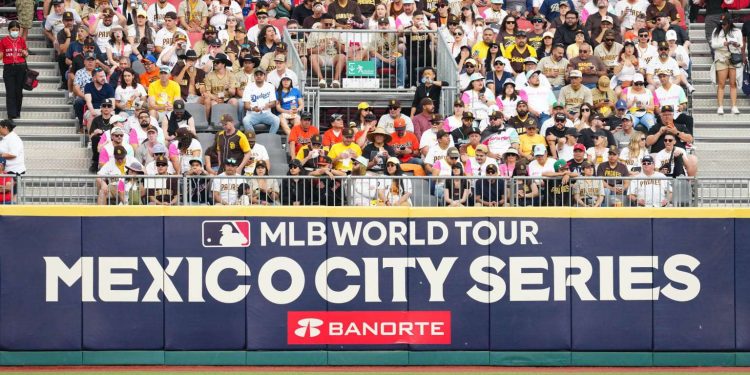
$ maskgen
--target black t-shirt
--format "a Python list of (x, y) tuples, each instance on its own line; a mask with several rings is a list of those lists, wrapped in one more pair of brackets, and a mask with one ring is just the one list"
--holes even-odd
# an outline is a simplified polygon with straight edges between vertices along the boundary
[(568, 127), (564, 127), (560, 130), (557, 126), (553, 126), (549, 128), (548, 127), (545, 133), (545, 137), (551, 135), (553, 135), (558, 138), (564, 138), (566, 134), (567, 128)]
[[(677, 35), (677, 39), (676, 43), (679, 45), (683, 45), (685, 41), (689, 40), (689, 34), (683, 29), (677, 25), (670, 25), (669, 30), (674, 30)], [(657, 42), (666, 42), (666, 31), (662, 29), (654, 29), (652, 32), (652, 41)]]
[(111, 118), (111, 115), (109, 118), (105, 119), (100, 115), (99, 114), (92, 122), (89, 130), (89, 134), (92, 134), (95, 130), (100, 129), (104, 132), (111, 129), (112, 127), (109, 122)]
[(187, 124), (188, 120), (193, 117), (189, 112), (185, 111), (182, 117), (178, 120), (176, 115), (172, 112), (168, 119), (168, 135), (173, 136), (175, 135), (180, 123), (184, 123)]
[(568, 162), (568, 167), (571, 172), (574, 172), (580, 174), (578, 175), (583, 175), (583, 170), (582, 166), (583, 164), (586, 160), (585, 156), (581, 161), (582, 162), (578, 162), (574, 159), (570, 159)]
[[(652, 145), (650, 149), (651, 153), (656, 153), (664, 149), (664, 134), (657, 141), (657, 142)], [(657, 123), (649, 130), (648, 135), (654, 135), (658, 133), (663, 125), (661, 121), (657, 121)], [(675, 121), (675, 126), (678, 131), (681, 132), (690, 134), (687, 128), (684, 124), (676, 123)], [(675, 147), (685, 148), (685, 143), (679, 137), (675, 136), (676, 140)]]
[[(373, 143), (369, 143), (362, 151), (362, 155), (369, 160), (376, 160), (376, 164), (370, 169), (374, 171), (380, 171), (385, 170), (385, 165), (387, 158), (379, 154), (379, 148), (375, 147)], [(396, 152), (392, 147), (388, 145), (384, 145), (383, 148), (388, 154), (388, 156), (396, 156)]]
[[(593, 132), (592, 128), (585, 128), (580, 131), (579, 142), (583, 144), (587, 148), (594, 147)], [(600, 129), (604, 131), (607, 136), (608, 142), (608, 147), (617, 146), (617, 144), (614, 137), (610, 131), (605, 129)]]
[(451, 137), (453, 138), (454, 144), (458, 146), (458, 145), (467, 144), (469, 143), (468, 138), (469, 137), (468, 132), (473, 129), (471, 128), (464, 128), (462, 125), (461, 127), (454, 129), (451, 133)]
[(297, 5), (292, 12), (291, 17), (297, 21), (301, 27), (305, 19), (306, 18), (312, 15), (313, 13), (312, 9), (309, 9), (303, 5)]
[(508, 121), (508, 126), (515, 128), (518, 134), (524, 134), (526, 131), (526, 127), (532, 124), (536, 124), (536, 127), (539, 128), (538, 122), (533, 116), (529, 115), (527, 117), (524, 121), (518, 115), (511, 117)]
[(545, 202), (547, 206), (571, 206), (572, 198), (572, 191), (570, 181), (567, 183), (563, 183), (561, 179), (552, 179), (547, 181), (546, 196)]

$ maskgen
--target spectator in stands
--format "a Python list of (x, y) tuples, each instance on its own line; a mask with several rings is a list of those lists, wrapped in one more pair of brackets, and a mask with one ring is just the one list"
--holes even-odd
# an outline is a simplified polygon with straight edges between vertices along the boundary
[(226, 54), (220, 53), (213, 59), (213, 70), (207, 74), (204, 80), (205, 86), (201, 94), (202, 96), (201, 101), (204, 106), (208, 118), (210, 118), (211, 106), (218, 104), (229, 104), (234, 106), (238, 106), (238, 101), (235, 97), (235, 83), (234, 78), (231, 72), (227, 70), (227, 67), (232, 65), (231, 61), (227, 58)]
[[(388, 143), (395, 151), (397, 157), (402, 163), (411, 164), (421, 164), (422, 162), (419, 156), (420, 145), (418, 137), (414, 133), (407, 131), (405, 121), (400, 119), (394, 122), (395, 131), (391, 135), (391, 139)], [(426, 131), (430, 131), (429, 127)]]
[(671, 200), (672, 193), (670, 184), (665, 175), (659, 172), (655, 171), (654, 158), (650, 155), (646, 155), (642, 160), (642, 171), (636, 176), (637, 180), (633, 181), (628, 190), (628, 195), (631, 205), (645, 207), (664, 207), (668, 205)]
[[(345, 47), (341, 40), (335, 32), (332, 32), (335, 22), (333, 16), (327, 13), (321, 16), (320, 27), (322, 31), (311, 33), (306, 44), (311, 47), (309, 51), (312, 71), (318, 76), (319, 85), (322, 89), (327, 87), (326, 76), (322, 74), (321, 66), (325, 67), (329, 66), (333, 67), (334, 72), (331, 84), (331, 88), (339, 88), (341, 75), (346, 64)], [(373, 36), (373, 42), (376, 45), (385, 38), (390, 38), (390, 35), (396, 35), (385, 33), (388, 35)], [(379, 56), (380, 62), (378, 68), (388, 58), (379, 53), (375, 54), (375, 58)], [(405, 70), (405, 63), (404, 61), (402, 66)], [(403, 80), (401, 84), (403, 88)]]
[[(612, 133), (618, 148), (621, 149), (628, 147), (632, 140), (632, 135), (636, 132), (633, 127), (632, 117), (628, 114), (622, 117), (620, 123)], [(610, 125), (610, 130), (616, 127)]]
[(634, 77), (634, 85), (623, 90), (622, 97), (626, 102), (634, 121), (633, 127), (637, 130), (641, 127), (647, 131), (653, 127), (655, 123), (654, 111), (655, 107), (654, 95), (649, 89), (645, 87), (645, 83), (642, 75), (638, 73)]
[[(579, 180), (573, 187), (574, 199), (577, 207), (601, 207), (604, 200), (604, 186), (602, 180), (596, 179)], [(586, 160), (582, 166), (584, 177), (590, 177), (594, 176), (594, 166)]]
[(146, 138), (139, 145), (136, 150), (134, 157), (143, 165), (148, 165), (153, 162), (155, 153), (154, 150), (157, 144), (160, 144), (163, 148), (164, 144), (160, 142), (157, 127), (148, 124), (148, 121), (144, 118), (149, 116), (147, 112), (143, 112), (139, 115), (141, 123), (146, 123)]
[(358, 4), (356, 0), (338, 0), (328, 3), (328, 13), (332, 14), (338, 26), (347, 29), (353, 28), (358, 29), (366, 28), (365, 22)]
[(558, 44), (553, 47), (551, 55), (543, 58), (539, 61), (538, 68), (550, 82), (554, 94), (558, 95), (560, 90), (565, 84), (565, 75), (567, 71), (567, 67), (569, 63), (567, 58), (564, 57), (565, 49), (563, 45)]
[(128, 26), (127, 31), (128, 33), (127, 38), (130, 43), (138, 48), (140, 53), (144, 54), (148, 52), (148, 45), (150, 44), (153, 50), (153, 45), (156, 33), (153, 27), (148, 23), (148, 14), (144, 9), (139, 7), (138, 9), (133, 12), (134, 23)]
[(484, 76), (480, 73), (474, 73), (470, 78), (470, 85), (464, 92), (461, 97), (462, 100), (465, 104), (466, 113), (472, 113), (476, 120), (485, 126), (486, 126), (489, 114), (499, 107), (498, 101), (494, 94), (484, 86)]
[(449, 82), (436, 80), (437, 75), (436, 70), (432, 67), (426, 67), (420, 72), (421, 79), (419, 84), (416, 89), (412, 103), (410, 116), (413, 118), (415, 114), (423, 112), (422, 103), (423, 99), (430, 99), (432, 103), (434, 113), (439, 113), (440, 111), (441, 93), (443, 86), (448, 86)]
[(625, 42), (622, 50), (619, 55), (616, 65), (613, 70), (614, 76), (612, 79), (616, 80), (615, 93), (619, 96), (624, 88), (631, 87), (634, 75), (642, 69), (638, 53), (635, 46), (631, 41)]
[(519, 149), (520, 145), (519, 136), (515, 128), (510, 127), (506, 127), (502, 112), (496, 111), (489, 116), (489, 125), (481, 132), (480, 137), (482, 143), (487, 146), (487, 157), (498, 160), (511, 148)]
[(114, 147), (119, 146), (123, 146), (129, 156), (135, 156), (135, 148), (138, 146), (135, 139), (131, 139), (130, 134), (127, 134), (123, 126), (124, 119), (118, 115), (114, 115), (110, 120), (112, 128), (101, 134), (99, 139), (98, 148), (98, 153), (99, 157), (98, 162), (100, 168), (111, 159)]
[(92, 119), (100, 114), (100, 107), (103, 102), (108, 99), (114, 99), (115, 95), (114, 89), (107, 81), (105, 72), (99, 68), (95, 68), (92, 72), (92, 81), (87, 84), (84, 88), (84, 94), (86, 105), (86, 111), (84, 121), (85, 126), (89, 126)]
[(551, 107), (556, 102), (556, 98), (550, 89), (549, 82), (545, 85), (541, 85), (541, 79), (546, 78), (542, 75), (541, 71), (534, 68), (534, 70), (530, 70), (525, 73), (527, 80), (527, 85), (521, 89), (527, 100), (530, 114), (537, 118), (538, 123), (543, 123), (550, 118)]
[[(67, 82), (64, 72), (68, 71), (68, 64), (66, 61), (66, 54), (72, 42), (77, 40), (76, 32), (79, 27), (76, 23), (72, 12), (67, 11), (63, 13), (63, 28), (56, 35), (56, 58), (58, 65), (59, 72), (63, 73), (61, 76), (62, 80), (60, 88), (63, 89), (68, 89)], [(23, 34), (23, 29), (20, 33), (21, 37), (25, 40), (26, 38)]]
[(141, 61), (146, 71), (140, 74), (140, 81), (141, 83), (147, 91), (150, 87), (150, 84), (158, 80), (159, 80), (160, 68), (156, 65), (157, 59), (152, 55), (148, 53)]
[(245, 134), (251, 151), (250, 152), (251, 156), (243, 171), (237, 171), (247, 176), (254, 175), (256, 165), (258, 161), (264, 161), (267, 171), (270, 171), (272, 168), (269, 155), (266, 147), (264, 145), (256, 143), (256, 134), (250, 131), (246, 131)]
[(582, 176), (582, 172), (581, 165), (584, 160), (585, 153), (585, 146), (579, 148), (584, 152), (584, 153), (580, 153), (576, 152), (577, 140), (580, 135), (577, 129), (573, 128), (565, 128), (564, 141), (557, 143), (555, 148), (552, 153), (556, 158), (569, 161), (569, 166), (570, 170)]
[(199, 158), (193, 158), (189, 160), (189, 167), (186, 171), (185, 176), (187, 176), (187, 191), (189, 204), (196, 205), (213, 204), (213, 197), (210, 193), (210, 181), (207, 177), (209, 175), (203, 166), (203, 161)]
[(487, 73), (486, 80), (487, 87), (492, 91), (495, 96), (502, 96), (505, 82), (513, 82), (513, 74), (505, 69), (509, 63), (507, 59), (499, 55), (493, 62), (493, 69)]
[[(301, 206), (310, 204), (311, 200), (312, 188), (311, 179), (299, 178), (306, 174), (301, 162), (294, 158), (289, 164), (288, 169), (287, 178), (281, 180), (280, 195), (280, 200), (282, 205)], [(355, 180), (355, 191), (357, 182), (362, 181), (369, 181), (367, 180)], [(366, 205), (370, 204), (369, 200)]]
[(323, 135), (323, 146), (329, 147), (336, 143), (342, 142), (343, 138), (344, 122), (343, 115), (335, 113), (331, 115), (330, 127)]
[(503, 57), (502, 52), (499, 45), (494, 42), (494, 36), (493, 38), (493, 42), (490, 43), (488, 52), (483, 62), (482, 69), (481, 68), (482, 73), (490, 73), (493, 69), (493, 64), (495, 60), (499, 57)]
[[(685, 145), (694, 141), (693, 137), (685, 125), (675, 121), (673, 116), (674, 110), (670, 105), (661, 107), (660, 120), (655, 126), (650, 129), (646, 141), (646, 145), (650, 147), (651, 153), (657, 153), (663, 149), (665, 144), (664, 139), (667, 134), (673, 135), (675, 139), (675, 147), (685, 149)], [(697, 157), (694, 155), (689, 155), (684, 158), (685, 167), (689, 176), (693, 176), (697, 175)]]
[(688, 130), (692, 131), (693, 127), (693, 118), (687, 114), (688, 99), (682, 87), (677, 85), (673, 85), (670, 79), (669, 73), (664, 71), (657, 71), (656, 73), (661, 84), (655, 91), (654, 93), (659, 104), (662, 106), (668, 105), (675, 109), (674, 115), (677, 122), (685, 124)]
[(579, 55), (571, 59), (568, 68), (569, 72), (576, 71), (581, 72), (582, 80), (582, 84), (589, 89), (593, 89), (596, 85), (600, 76), (607, 74), (607, 68), (598, 57), (591, 55), (592, 51), (592, 47), (587, 43), (585, 43), (580, 46)]
[[(440, 130), (446, 131), (443, 128), (444, 120), (442, 115), (438, 114), (433, 114), (431, 120), (431, 128), (423, 133), (419, 140), (420, 150), (419, 154), (423, 160), (428, 153), (430, 149), (438, 145), (438, 140), (437, 135)], [(449, 137), (449, 142), (448, 146), (452, 146), (453, 142), (451, 137)], [(449, 131), (445, 133), (450, 134)]]
[[(174, 11), (169, 11), (164, 16), (164, 27), (157, 32), (154, 43), (156, 52), (160, 54), (165, 47), (173, 45), (175, 41), (175, 35), (179, 33), (187, 36), (187, 32), (181, 28), (177, 26), (177, 13)], [(187, 47), (190, 48), (190, 43), (187, 41)]]
[(615, 155), (619, 155), (618, 154), (615, 147), (611, 148), (608, 147), (608, 139), (607, 134), (604, 130), (600, 129), (593, 132), (592, 138), (594, 145), (586, 150), (586, 154), (588, 161), (596, 167), (600, 164), (605, 160), (605, 155), (607, 152), (611, 152)]
[(475, 118), (471, 112), (464, 112), (462, 119), (462, 126), (455, 129), (450, 133), (454, 144), (458, 146), (464, 145), (468, 144), (469, 136), (470, 132), (474, 131)]
[(683, 148), (675, 147), (675, 136), (671, 134), (666, 134), (664, 138), (664, 143), (665, 147), (654, 156), (654, 160), (656, 167), (659, 171), (667, 176), (672, 177), (682, 176), (686, 175), (686, 171), (684, 158), (688, 156)]
[(181, 99), (176, 99), (172, 105), (173, 111), (165, 116), (162, 122), (162, 128), (166, 141), (173, 141), (177, 134), (177, 129), (185, 128), (192, 134), (196, 134), (195, 124), (193, 116), (185, 110), (185, 102)]
[[(334, 169), (348, 173), (352, 172), (353, 160), (362, 155), (362, 149), (354, 142), (355, 134), (354, 128), (346, 128), (342, 130), (342, 140), (331, 145), (328, 155), (332, 159)], [(325, 142), (325, 135), (324, 137), (324, 144)]]
[(580, 107), (583, 103), (593, 104), (593, 100), (591, 90), (582, 84), (582, 79), (583, 75), (581, 71), (577, 70), (573, 70), (568, 73), (570, 84), (563, 87), (560, 91), (558, 102), (564, 105), (567, 112), (570, 112), (572, 109)]
[(28, 56), (28, 48), (26, 44), (26, 40), (21, 36), (21, 29), (19, 21), (10, 21), (8, 25), (9, 34), (0, 40), (0, 58), (3, 64), (3, 81), (5, 86), (6, 100), (6, 111), (9, 119), (15, 119), (20, 117), (23, 103), (23, 87), (27, 68), (26, 59)]
[(92, 150), (92, 163), (89, 169), (90, 172), (95, 173), (99, 168), (99, 144), (102, 134), (112, 128), (110, 122), (113, 116), (113, 99), (107, 99), (100, 105), (100, 115), (94, 118), (89, 129), (89, 137)]
[(574, 10), (569, 10), (565, 15), (565, 23), (556, 29), (553, 43), (567, 46), (576, 43), (576, 33), (580, 30), (584, 30), (584, 40), (588, 42), (589, 38), (583, 27), (579, 22), (579, 14)]
[(518, 133), (524, 133), (526, 127), (534, 125), (537, 127), (539, 126), (537, 119), (530, 115), (528, 107), (528, 103), (524, 100), (520, 100), (517, 104), (516, 111), (516, 115), (511, 117), (508, 121), (508, 126), (515, 128)]
[(496, 43), (500, 45), (503, 52), (506, 47), (512, 45), (515, 41), (515, 35), (518, 30), (516, 19), (517, 18), (509, 13), (501, 22), (500, 29), (496, 37)]
[[(110, 49), (110, 42), (112, 35), (112, 31), (118, 25), (121, 32), (123, 25), (126, 25), (126, 18), (119, 12), (114, 11), (111, 7), (107, 7), (102, 9), (100, 13), (96, 14), (93, 22), (89, 23), (91, 35), (94, 36), (97, 45), (101, 51), (106, 52)], [(118, 21), (114, 24), (114, 18), (117, 17)]]
[(180, 56), (188, 50), (188, 40), (187, 35), (181, 32), (175, 32), (172, 44), (168, 45), (165, 45), (159, 56), (158, 65), (161, 67), (168, 67), (171, 71), (178, 62)]
[[(51, 0), (51, 6), (52, 10), (46, 16), (44, 24), (44, 33), (50, 43), (54, 43), (58, 34), (64, 27), (63, 17), (65, 12), (70, 12), (72, 15), (76, 24), (79, 24), (83, 21), (74, 8), (65, 8), (65, 2), (62, 0)], [(21, 35), (21, 24), (16, 21), (16, 26), (19, 30), (19, 36), (21, 36), (25, 39), (26, 35)]]
[(545, 134), (546, 143), (551, 151), (551, 155), (556, 158), (559, 156), (557, 152), (560, 146), (566, 142), (567, 129), (576, 129), (566, 127), (566, 121), (567, 119), (565, 115), (561, 113), (556, 113), (553, 118), (554, 124), (555, 125), (546, 129)]
[(592, 102), (595, 112), (607, 118), (613, 115), (615, 111), (615, 105), (618, 98), (615, 93), (610, 87), (611, 82), (608, 76), (605, 75), (600, 77), (595, 88), (591, 90), (592, 96)]
[(382, 173), (385, 169), (386, 160), (392, 156), (396, 156), (395, 150), (388, 144), (391, 140), (391, 136), (387, 131), (380, 127), (379, 127), (367, 136), (370, 142), (362, 151), (362, 155), (369, 160), (368, 167), (369, 171), (378, 173)]
[(180, 98), (180, 87), (176, 82), (170, 79), (170, 74), (171, 68), (164, 66), (159, 69), (159, 80), (149, 85), (148, 92), (150, 116), (160, 119), (173, 109), (172, 105), (175, 100)]
[[(128, 156), (124, 147), (120, 146), (113, 148), (112, 152), (113, 156), (98, 172), (98, 176), (120, 176), (124, 175), (126, 166), (138, 162), (132, 156)], [(96, 180), (98, 191), (97, 204), (101, 205), (112, 204), (116, 204), (119, 196), (118, 191), (118, 186), (122, 179), (116, 178), (110, 178), (100, 177)]]
[(391, 133), (395, 130), (393, 124), (396, 119), (403, 118), (406, 123), (406, 130), (414, 132), (414, 126), (411, 119), (407, 116), (401, 113), (401, 102), (396, 99), (391, 99), (388, 103), (388, 113), (381, 116), (378, 122), (377, 126), (384, 129), (386, 132)]
[(271, 178), (262, 178), (268, 175), (268, 168), (265, 162), (261, 160), (256, 162), (255, 173), (259, 178), (250, 180), (249, 185), (250, 196), (249, 202), (245, 203), (243, 195), (243, 205), (274, 205), (279, 199), (279, 187), (278, 180)]
[[(626, 165), (627, 169), (630, 173), (630, 175), (634, 175), (641, 171), (641, 160), (648, 153), (648, 149), (646, 147), (646, 135), (640, 132), (633, 131), (630, 138), (628, 145), (622, 149), (619, 156), (619, 160)], [(624, 125), (626, 121), (622, 121)]]
[(503, 54), (510, 62), (511, 67), (516, 74), (524, 72), (524, 62), (527, 57), (532, 57), (536, 58), (537, 54), (535, 49), (527, 44), (527, 37), (526, 32), (520, 30), (515, 33), (515, 39), (514, 44), (506, 45)]
[[(167, 206), (176, 205), (180, 202), (179, 198), (180, 182), (178, 178), (172, 177), (168, 177), (164, 179), (157, 179), (149, 180), (146, 189), (146, 196), (148, 199), (149, 205), (165, 205)], [(157, 171), (156, 175), (163, 176), (170, 176), (173, 174), (169, 172), (169, 162), (165, 156), (161, 155), (156, 157), (155, 162)]]
[(675, 6), (670, 2), (666, 0), (652, 0), (647, 8), (645, 12), (647, 21), (650, 28), (654, 28), (657, 18), (663, 15), (667, 15), (669, 18), (669, 22), (678, 26), (680, 22), (680, 17), (678, 12)]
[(471, 181), (462, 177), (466, 176), (463, 165), (459, 162), (454, 162), (451, 167), (451, 176), (445, 185), (443, 196), (445, 205), (452, 207), (461, 207), (474, 205), (471, 199)]
[[(435, 112), (435, 106), (433, 100), (428, 97), (424, 97), (419, 104), (421, 111), (418, 115), (412, 115), (412, 120), (414, 129), (413, 134), (416, 134), (417, 139), (421, 138), (422, 134), (427, 131), (431, 128), (431, 122), (433, 115)], [(412, 113), (415, 113), (414, 103), (412, 106)], [(405, 119), (404, 122), (405, 125)]]
[(311, 137), (318, 134), (319, 132), (317, 127), (312, 126), (312, 114), (306, 111), (300, 112), (300, 125), (293, 127), (288, 137), (289, 146), (288, 144), (289, 157), (293, 159), (304, 146), (309, 145)]
[[(234, 171), (243, 171), (245, 166), (247, 165), (251, 156), (251, 151), (246, 135), (236, 129), (234, 117), (228, 114), (223, 114), (220, 120), (223, 128), (217, 135), (217, 150), (219, 161), (224, 161), (230, 159), (238, 161), (236, 165), (237, 169)], [(224, 170), (224, 165), (220, 165), (220, 170)]]
[(179, 60), (172, 69), (171, 74), (174, 78), (173, 79), (180, 87), (180, 96), (184, 99), (186, 103), (197, 103), (202, 99), (201, 96), (200, 86), (205, 85), (205, 79), (206, 75), (204, 71), (196, 68), (196, 64), (198, 57), (195, 51), (191, 49), (186, 51), (184, 55), (179, 55)]
[(477, 41), (472, 47), (471, 52), (472, 56), (480, 61), (484, 61), (487, 56), (489, 51), (490, 45), (494, 43), (495, 38), (495, 34), (492, 28), (487, 27), (482, 31), (481, 36), (481, 40)]
[(378, 205), (387, 206), (411, 206), (412, 185), (409, 179), (397, 178), (403, 176), (404, 172), (401, 168), (399, 159), (395, 157), (389, 157), (386, 163), (386, 168), (383, 175), (387, 177), (397, 177), (390, 179), (384, 179), (379, 181), (377, 191), (378, 201)]
[[(617, 38), (618, 34), (614, 31), (609, 29), (604, 32), (602, 39), (602, 43), (598, 44), (594, 49), (594, 57), (598, 58), (604, 65), (607, 71), (608, 76), (614, 74), (614, 68), (617, 66), (619, 57), (621, 52), (624, 47), (621, 43), (617, 42)], [(603, 2), (607, 0), (599, 0)]]
[(120, 81), (115, 90), (115, 107), (129, 116), (134, 116), (136, 109), (142, 108), (142, 106), (147, 100), (147, 93), (145, 89), (138, 81), (136, 72), (133, 69), (129, 68), (124, 69)]
[(694, 91), (693, 87), (687, 80), (687, 75), (682, 73), (683, 72), (676, 60), (669, 55), (669, 45), (665, 42), (658, 43), (658, 57), (651, 60), (651, 61), (647, 68), (647, 82), (652, 90), (659, 86), (659, 82), (655, 78), (655, 72), (661, 70), (669, 72), (674, 83), (685, 85), (690, 93)]
[(212, 189), (214, 204), (217, 205), (234, 205), (239, 204), (239, 187), (246, 181), (236, 173), (241, 163), (238, 159), (232, 158), (231, 157), (222, 161), (224, 171), (216, 178), (212, 180)]
[[(396, 80), (397, 88), (404, 88), (407, 69), (406, 59), (399, 50), (398, 38), (396, 33), (388, 32), (389, 28), (389, 22), (387, 18), (382, 18), (378, 20), (378, 27), (379, 33), (372, 35), (368, 49), (369, 49), (371, 56), (370, 60), (376, 63), (376, 68), (380, 69), (386, 66), (395, 68)], [(340, 74), (339, 69), (345, 62), (345, 58), (341, 55), (337, 55), (336, 59), (340, 60), (339, 66), (334, 68)], [(322, 46), (318, 45), (316, 50), (321, 51)], [(321, 52), (316, 52), (312, 61), (315, 62), (315, 56)], [(318, 66), (317, 74), (322, 79)], [(323, 24), (330, 22), (329, 20), (324, 20)], [(325, 87), (325, 82), (323, 82), (321, 87)], [(313, 63), (313, 70), (317, 66)], [(310, 40), (311, 43), (318, 40)], [(311, 49), (312, 54), (315, 49)], [(322, 61), (321, 57), (317, 57)]]
[(276, 93), (275, 89), (270, 83), (266, 82), (266, 74), (264, 70), (257, 68), (254, 72), (254, 82), (246, 86), (242, 99), (245, 109), (247, 113), (243, 119), (244, 130), (255, 131), (255, 125), (262, 124), (269, 125), (269, 134), (277, 134), (280, 124), (279, 118), (270, 111), (276, 107)]
[(16, 126), (12, 120), (8, 119), (0, 120), (0, 157), (6, 159), (5, 173), (18, 176), (26, 174), (25, 155), (25, 148), (22, 140), (14, 130)]
[(555, 125), (555, 115), (560, 114), (565, 115), (566, 119), (565, 123), (565, 127), (575, 127), (574, 122), (568, 117), (563, 104), (559, 102), (554, 102), (552, 108), (550, 115), (551, 117), (543, 123), (539, 129), (539, 134), (546, 136), (547, 130)]
[[(468, 157), (468, 161), (467, 163), (471, 169), (469, 172), (475, 176), (483, 176), (487, 175), (486, 170), (488, 166), (492, 165), (496, 167), (498, 166), (498, 160), (488, 156), (489, 150), (487, 146), (483, 144), (479, 144), (474, 151), (474, 157)], [(516, 158), (512, 161), (513, 165), (517, 159), (517, 151), (512, 158)], [(509, 154), (513, 153), (516, 149), (508, 149), (507, 152)]]
[[(741, 69), (744, 58), (742, 58), (743, 50), (743, 38), (740, 29), (735, 27), (730, 15), (728, 13), (724, 13), (721, 18), (721, 25), (714, 30), (711, 36), (710, 44), (714, 55), (714, 68), (716, 72), (715, 80), (717, 84), (717, 97), (718, 105), (717, 114), (724, 115), (724, 100), (725, 86), (728, 82), (729, 86), (731, 105), (731, 111), (734, 115), (741, 113), (737, 107), (737, 77), (736, 73), (737, 69)], [(741, 57), (739, 62), (733, 61), (732, 55)]]
[(292, 127), (298, 125), (300, 122), (299, 109), (304, 107), (304, 100), (299, 90), (294, 86), (292, 78), (283, 76), (276, 92), (276, 110), (279, 112), (280, 126), (283, 132), (287, 135), (289, 135)]
[(571, 206), (573, 201), (572, 187), (570, 182), (570, 178), (573, 174), (570, 170), (568, 163), (564, 160), (556, 160), (553, 165), (554, 172), (547, 172), (543, 175), (550, 178), (544, 181), (546, 183), (546, 187), (543, 191), (546, 193), (544, 199), (545, 199), (544, 204), (548, 206), (565, 207)]

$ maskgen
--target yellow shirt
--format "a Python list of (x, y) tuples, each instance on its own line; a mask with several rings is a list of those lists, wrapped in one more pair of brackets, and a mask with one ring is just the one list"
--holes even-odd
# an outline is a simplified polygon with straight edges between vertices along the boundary
[(482, 41), (478, 41), (480, 42), (475, 43), (471, 50), (472, 58), (476, 59), (482, 65), (488, 53), (489, 45)]
[(520, 149), (520, 153), (527, 155), (531, 155), (532, 153), (533, 146), (537, 144), (541, 144), (546, 146), (547, 143), (545, 137), (539, 134), (532, 137), (526, 134), (519, 135)]
[(347, 158), (344, 158), (335, 162), (333, 168), (337, 170), (346, 171), (352, 171), (352, 163), (351, 158), (361, 156), (362, 152), (360, 146), (353, 142), (350, 145), (346, 146), (341, 142), (335, 144), (331, 146), (328, 156), (333, 160), (334, 160), (340, 155), (350, 149), (354, 155)]
[(148, 91), (148, 95), (154, 98), (156, 105), (162, 106), (168, 103), (173, 103), (175, 99), (180, 97), (180, 87), (175, 81), (169, 80), (166, 87), (162, 86), (161, 81), (156, 81), (149, 85)]

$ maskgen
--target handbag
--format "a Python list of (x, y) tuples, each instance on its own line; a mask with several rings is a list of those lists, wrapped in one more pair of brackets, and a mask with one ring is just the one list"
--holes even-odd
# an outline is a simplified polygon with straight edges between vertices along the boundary
[(23, 85), (23, 89), (29, 91), (31, 91), (38, 86), (38, 80), (39, 72), (34, 70), (30, 69), (27, 68)]
[(747, 96), (750, 96), (750, 65), (747, 65), (744, 67), (743, 74), (742, 89), (743, 93)]
[(732, 53), (731, 52), (729, 61), (731, 65), (738, 65), (743, 63), (743, 57), (741, 53)]

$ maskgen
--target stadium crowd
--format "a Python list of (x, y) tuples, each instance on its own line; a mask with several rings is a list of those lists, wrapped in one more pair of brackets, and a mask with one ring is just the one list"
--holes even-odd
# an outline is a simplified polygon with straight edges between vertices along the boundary
[[(72, 0), (45, 0), (44, 35), (55, 49), (61, 75), (60, 88), (68, 91), (81, 131), (87, 133), (92, 152), (91, 172), (99, 173), (99, 203), (177, 204), (183, 187), (171, 183), (155, 187), (139, 179), (103, 177), (117, 175), (220, 176), (211, 180), (192, 179), (191, 202), (217, 204), (312, 204), (411, 205), (411, 182), (392, 175), (430, 176), (430, 192), (441, 204), (499, 206), (510, 202), (508, 186), (496, 179), (526, 175), (512, 191), (517, 204), (665, 206), (670, 200), (668, 177), (697, 175), (698, 159), (692, 154), (693, 120), (688, 111), (688, 95), (695, 90), (690, 82), (690, 42), (686, 27), (685, 0), (373, 0), (298, 1), (172, 0), (142, 1), (92, 0), (83, 4)], [(350, 119), (337, 112), (316, 123), (305, 107), (300, 78), (289, 66), (292, 57), (301, 59), (303, 74), (317, 78), (319, 88), (341, 89), (348, 61), (375, 61), (379, 74), (392, 75), (398, 88), (412, 88), (415, 97), (406, 109), (398, 99), (389, 100), (385, 113), (363, 101)], [(739, 31), (727, 13), (721, 13), (710, 35), (722, 114), (724, 84), (732, 91), (732, 113), (738, 114), (734, 74), (747, 59), (750, 22)], [(30, 23), (11, 22), (10, 35), (0, 40), (10, 119), (20, 117), (22, 105), (21, 84), (6, 77), (13, 66), (25, 64), (25, 39)], [(448, 48), (458, 67), (458, 95), (450, 108), (440, 111), (442, 88), (455, 84), (439, 80), (434, 64), (437, 48)], [(243, 181), (240, 176), (267, 176), (271, 168), (287, 168), (270, 163), (268, 148), (285, 148), (290, 176), (311, 175), (320, 178), (307, 180), (261, 178)], [(211, 144), (199, 142), (197, 120), (215, 118), (220, 129)], [(350, 29), (371, 30), (367, 45), (353, 48), (345, 36)], [(256, 131), (283, 134), (284, 144), (256, 143)], [(337, 176), (377, 176), (345, 187)], [(292, 46), (281, 41), (285, 28), (290, 31)], [(657, 181), (632, 184), (627, 176)], [(716, 4), (706, 3), (708, 15), (717, 14)], [(449, 176), (488, 176), (477, 181)], [(354, 193), (336, 195), (330, 192), (346, 188)], [(603, 181), (578, 177), (607, 176)], [(301, 194), (318, 189), (327, 193)], [(211, 113), (221, 107), (221, 116)]]

